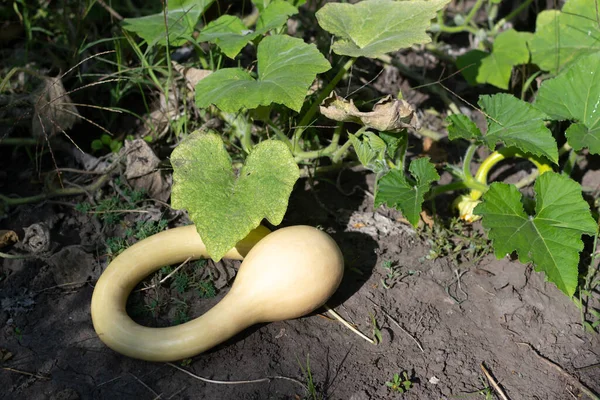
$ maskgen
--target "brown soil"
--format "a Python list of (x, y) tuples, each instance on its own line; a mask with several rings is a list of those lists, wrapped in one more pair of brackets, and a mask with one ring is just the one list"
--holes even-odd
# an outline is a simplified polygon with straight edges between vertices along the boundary
[[(372, 184), (372, 176), (346, 170), (342, 178), (342, 190), (355, 192), (347, 197), (326, 181), (317, 182), (312, 191), (306, 181), (299, 182), (283, 225), (301, 224), (320, 225), (336, 239), (345, 254), (347, 271), (340, 290), (329, 304), (366, 334), (372, 336), (371, 315), (375, 316), (384, 340), (378, 345), (369, 344), (335, 321), (316, 314), (304, 318), (253, 327), (211, 351), (198, 356), (182, 367), (200, 376), (218, 380), (247, 380), (275, 376), (289, 377), (306, 384), (307, 358), (318, 394), (324, 398), (347, 400), (389, 399), (399, 397), (384, 384), (396, 373), (407, 372), (414, 385), (402, 398), (415, 399), (480, 398), (475, 392), (487, 384), (480, 367), (483, 363), (511, 400), (585, 398), (579, 383), (600, 394), (600, 337), (583, 331), (577, 306), (530, 268), (509, 259), (484, 258), (478, 265), (458, 264), (451, 258), (425, 259), (430, 249), (425, 240), (397, 219), (397, 215), (384, 209), (373, 211), (371, 198), (364, 193)], [(77, 212), (63, 204), (21, 206), (0, 224), (3, 229), (19, 229), (43, 221), (50, 229), (50, 247), (43, 257), (21, 260), (0, 259), (0, 298), (2, 302), (0, 350), (13, 356), (2, 363), (0, 399), (293, 399), (310, 398), (298, 383), (282, 379), (238, 386), (203, 383), (166, 364), (134, 360), (111, 351), (95, 336), (90, 317), (90, 300), (95, 282), (107, 263), (104, 242), (109, 235), (95, 217)], [(192, 319), (228, 292), (225, 285), (214, 299), (204, 300), (188, 295)], [(389, 290), (382, 286), (384, 260), (394, 262), (401, 276)], [(149, 319), (149, 324), (164, 325), (172, 315), (173, 305), (158, 317)], [(230, 271), (230, 264), (210, 267)], [(551, 361), (572, 376), (561, 374)], [(73, 282), (86, 282), (77, 285), (57, 286)], [(170, 225), (183, 223), (180, 217)]]

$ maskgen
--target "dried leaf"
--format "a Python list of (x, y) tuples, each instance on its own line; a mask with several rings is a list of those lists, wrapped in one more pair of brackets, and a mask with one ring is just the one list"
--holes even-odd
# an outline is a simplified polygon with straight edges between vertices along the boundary
[(77, 109), (72, 102), (65, 89), (60, 78), (45, 78), (42, 84), (38, 90), (33, 96), (33, 100), (34, 112), (32, 120), (32, 135), (37, 138), (49, 137), (59, 132), (65, 131), (69, 129), (76, 123), (79, 116)]
[(0, 230), (0, 248), (2, 248), (8, 246), (17, 242), (18, 240), (18, 236), (14, 231), (8, 230)]
[(320, 112), (326, 117), (336, 121), (345, 122), (354, 122), (379, 131), (396, 132), (409, 128), (419, 130), (420, 126), (415, 110), (408, 102), (400, 99), (394, 99), (388, 95), (375, 104), (371, 112), (362, 112), (357, 109), (352, 100), (347, 100), (339, 96), (334, 91), (329, 97), (324, 100), (320, 107)]
[(188, 89), (193, 92), (195, 90), (195, 86), (203, 79), (214, 71), (209, 70), (199, 69), (191, 67), (186, 67), (174, 61), (172, 63), (175, 70), (181, 74), (185, 78)]
[(128, 182), (135, 190), (144, 190), (151, 198), (166, 202), (170, 196), (171, 178), (164, 176), (158, 168), (160, 161), (148, 144), (143, 139), (138, 139), (131, 141), (125, 141), (125, 151), (127, 154), (127, 164), (125, 174)]

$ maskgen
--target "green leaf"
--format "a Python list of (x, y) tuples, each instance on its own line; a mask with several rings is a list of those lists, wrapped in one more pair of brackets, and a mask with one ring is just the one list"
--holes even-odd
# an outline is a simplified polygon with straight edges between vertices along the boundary
[(577, 151), (578, 151), (585, 147), (589, 148), (590, 153), (595, 154), (600, 154), (600, 127), (596, 127), (595, 129), (590, 129), (582, 124), (579, 123), (570, 125), (567, 129), (565, 133), (569, 144)]
[(349, 138), (354, 148), (359, 160), (363, 166), (372, 171), (378, 173), (387, 170), (387, 167), (385, 161), (385, 156), (387, 147), (386, 142), (374, 133), (368, 131), (363, 134), (362, 139), (353, 134), (349, 134)]
[[(256, 6), (259, 11), (260, 12), (261, 12), (266, 8), (274, 1), (271, 0), (252, 0), (252, 3)], [(285, 0), (285, 2), (297, 8), (306, 3), (306, 0)]]
[(477, 79), (479, 71), (483, 59), (489, 56), (489, 53), (479, 50), (472, 50), (456, 58), (456, 66), (461, 72), (464, 77), (471, 86), (475, 86), (479, 83)]
[(227, 68), (216, 71), (203, 79), (196, 85), (196, 105), (200, 108), (205, 108), (212, 104), (226, 112), (236, 112), (244, 108), (251, 109), (276, 103), (284, 105), (299, 112), (304, 102), (308, 89), (314, 80), (316, 75), (330, 69), (329, 63), (317, 49), (315, 45), (303, 43), (303, 40), (283, 35), (267, 36), (258, 46), (257, 61), (258, 79), (254, 79), (250, 73), (238, 68)]
[(375, 195), (375, 207), (384, 204), (401, 210), (403, 214), (412, 225), (416, 227), (418, 223), (425, 195), (430, 189), (430, 184), (440, 178), (434, 166), (430, 161), (428, 157), (423, 157), (413, 161), (410, 165), (409, 170), (415, 182), (409, 181), (405, 176), (403, 172), (399, 170), (393, 170), (389, 172), (380, 179), (378, 183), (378, 190)]
[(482, 222), (484, 227), (489, 230), (489, 236), (492, 240), (497, 258), (501, 258), (514, 251), (518, 252), (519, 260), (524, 263), (533, 262), (537, 271), (545, 272), (547, 279), (555, 284), (562, 291), (570, 297), (574, 294), (578, 281), (578, 271), (579, 253), (583, 249), (582, 234), (594, 235), (597, 228), (589, 207), (582, 197), (580, 185), (566, 176), (551, 172), (546, 172), (537, 179), (534, 187), (536, 195), (535, 216), (530, 216), (525, 213), (522, 202), (522, 197), (516, 186), (503, 183), (493, 183), (483, 197), (483, 202), (476, 207), (475, 212), (483, 217)]
[(285, 24), (289, 17), (298, 13), (297, 7), (284, 0), (274, 0), (259, 14), (259, 18), (256, 25), (257, 32), (262, 35), (270, 30), (278, 28)]
[(423, 44), (432, 41), (426, 31), (430, 25), (430, 21), (436, 16), (436, 12), (445, 6), (450, 0), (410, 1), (378, 0), (364, 0), (355, 4), (343, 3), (328, 3), (319, 10), (316, 14), (319, 25), (324, 29), (337, 37), (331, 49), (337, 54), (358, 57), (362, 56), (373, 58), (417, 44)]
[[(214, 0), (169, 0), (168, 4), (167, 21), (169, 37), (169, 43), (173, 46), (179, 46), (186, 43), (194, 28), (197, 23), (199, 18)], [(137, 18), (125, 18), (122, 23), (124, 29), (135, 33), (146, 41), (149, 46), (156, 44), (166, 45), (167, 30), (166, 29), (164, 12)]]
[(210, 42), (215, 44), (220, 48), (222, 52), (230, 58), (234, 58), (248, 42), (256, 38), (258, 34), (248, 29), (239, 18), (231, 15), (224, 15), (209, 23), (201, 32), (197, 39), (200, 42)]
[(483, 142), (483, 137), (481, 132), (474, 122), (471, 121), (466, 115), (462, 114), (454, 114), (449, 116), (448, 116), (447, 120), (449, 124), (447, 128), (448, 130), (448, 136), (449, 140), (453, 140), (461, 138), (469, 141), (474, 140), (478, 142)]
[(481, 64), (476, 79), (477, 83), (488, 83), (505, 90), (508, 89), (513, 66), (528, 63), (530, 56), (527, 46), (527, 41), (533, 34), (526, 32), (518, 32), (512, 29), (510, 29), (499, 34), (493, 43), (493, 52), (481, 60)]
[(249, 42), (273, 29), (277, 28), (284, 24), (290, 16), (298, 12), (297, 8), (282, 0), (277, 0), (270, 3), (260, 14), (257, 24), (256, 31), (249, 30), (239, 18), (231, 15), (224, 15), (208, 24), (201, 32), (197, 39), (200, 42), (210, 42), (215, 44), (230, 58), (235, 58), (239, 53)]
[(556, 120), (574, 120), (580, 123), (572, 125), (567, 129), (566, 134), (569, 144), (576, 150), (580, 150), (585, 147), (589, 147), (591, 153), (600, 155), (600, 51), (580, 58), (569, 68), (560, 73), (556, 78), (544, 81), (540, 88), (536, 101), (535, 106)]
[(524, 152), (546, 157), (556, 164), (558, 163), (558, 152), (557, 145), (549, 129), (545, 126), (544, 121), (549, 118), (545, 113), (537, 109), (530, 104), (508, 94), (498, 94), (491, 96), (481, 96), (478, 104), (488, 116), (488, 130), (484, 140), (490, 149), (494, 149), (498, 142), (502, 142), (505, 146), (518, 148)]
[(292, 188), (299, 177), (299, 170), (290, 151), (283, 142), (272, 140), (263, 141), (255, 147), (248, 157), (237, 178), (232, 168), (231, 160), (219, 136), (212, 133), (197, 133), (192, 134), (173, 151), (171, 159), (174, 170), (174, 183), (172, 191), (172, 206), (176, 209), (186, 208), (207, 248), (209, 255), (216, 261), (221, 259), (226, 252), (242, 239), (266, 217), (274, 226), (280, 224), (284, 215)]
[(597, 11), (596, 0), (568, 0), (561, 11), (555, 10), (543, 11), (538, 13), (536, 31), (529, 43), (532, 56), (532, 62), (538, 65), (541, 69), (557, 74), (581, 56), (600, 50), (600, 27), (596, 19)]

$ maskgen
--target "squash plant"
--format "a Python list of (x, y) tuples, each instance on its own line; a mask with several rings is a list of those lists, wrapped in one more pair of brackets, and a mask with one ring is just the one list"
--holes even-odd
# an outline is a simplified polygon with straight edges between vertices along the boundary
[[(568, 0), (564, 10), (540, 13), (537, 33), (530, 35), (507, 31), (498, 35), (493, 50), (479, 80), (505, 86), (507, 64), (526, 63), (530, 58), (526, 48), (531, 48), (533, 62), (557, 76), (544, 82), (533, 105), (508, 94), (481, 96), (478, 104), (488, 123), (485, 134), (463, 114), (449, 115), (449, 139), (470, 141), (461, 167), (448, 165), (456, 180), (445, 186), (431, 186), (441, 178), (427, 156), (406, 163), (408, 128), (419, 128), (413, 108), (401, 99), (384, 98), (368, 112), (359, 111), (352, 102), (337, 96), (333, 91), (359, 57), (380, 58), (391, 52), (432, 40), (426, 32), (432, 20), (450, 0), (410, 1), (364, 0), (355, 4), (328, 3), (315, 13), (319, 26), (334, 37), (328, 59), (315, 45), (287, 35), (282, 27), (304, 1), (254, 0), (258, 14), (248, 20), (226, 14), (206, 24), (195, 38), (192, 33), (211, 0), (171, 0), (162, 14), (125, 21), (124, 28), (137, 33), (150, 46), (178, 46), (185, 42), (210, 44), (223, 57), (234, 59), (248, 44), (256, 51), (256, 63), (247, 68), (219, 68), (195, 86), (195, 103), (201, 109), (240, 119), (248, 126), (253, 118), (260, 119), (273, 135), (253, 135), (251, 129), (240, 129), (237, 137), (246, 153), (245, 165), (236, 172), (218, 134), (194, 133), (177, 147), (171, 158), (174, 170), (173, 207), (187, 209), (211, 255), (216, 260), (266, 218), (275, 225), (281, 222), (292, 187), (299, 176), (297, 164), (326, 157), (334, 164), (353, 157), (376, 174), (375, 207), (383, 204), (400, 209), (411, 224), (417, 225), (423, 202), (442, 192), (467, 190), (455, 201), (461, 216), (470, 221), (481, 218), (499, 258), (515, 251), (522, 262), (530, 262), (568, 296), (573, 296), (578, 288), (580, 252), (583, 248), (582, 235), (597, 236), (597, 226), (579, 184), (561, 171), (572, 168), (573, 156), (561, 166), (560, 153), (569, 152), (600, 153), (600, 62), (596, 39), (597, 25), (588, 27), (593, 40), (575, 55), (566, 41), (584, 39), (554, 31), (564, 24), (569, 27), (574, 12), (588, 16), (592, 0)], [(487, 183), (488, 172), (498, 161), (519, 156), (533, 161), (539, 176), (535, 182), (535, 201), (523, 196), (515, 184)], [(320, 145), (322, 138), (307, 135), (318, 113), (339, 123), (328, 145)], [(470, 171), (474, 154), (481, 145), (493, 151), (474, 176)], [(316, 77), (332, 69), (326, 82), (307, 99), (307, 92)], [(519, 46), (519, 58), (505, 59), (502, 52), (516, 40), (528, 46)], [(344, 121), (363, 125), (342, 144)], [(565, 132), (552, 132), (553, 121), (572, 121)], [(488, 64), (503, 69), (494, 77), (485, 72)]]

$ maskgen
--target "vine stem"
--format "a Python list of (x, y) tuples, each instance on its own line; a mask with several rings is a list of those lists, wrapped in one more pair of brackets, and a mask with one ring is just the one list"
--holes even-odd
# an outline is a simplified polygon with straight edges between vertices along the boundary
[(505, 17), (498, 21), (495, 25), (492, 30), (497, 31), (501, 25), (502, 25), (508, 21), (512, 20), (514, 18), (530, 5), (533, 1), (534, 0), (526, 0), (523, 2), (515, 9)]
[(477, 33), (477, 30), (469, 25), (472, 20), (476, 14), (483, 4), (485, 0), (477, 0), (461, 25), (455, 26), (446, 26), (443, 21), (443, 19), (438, 16), (439, 32), (450, 33), (457, 33), (465, 31), (475, 34)]
[(356, 58), (351, 58), (345, 63), (335, 76), (324, 89), (322, 89), (320, 93), (306, 113), (304, 115), (300, 121), (297, 129), (293, 136), (292, 142), (293, 150), (298, 148), (300, 139), (306, 128), (311, 122), (318, 110), (321, 103), (333, 90), (339, 82), (355, 63)]

